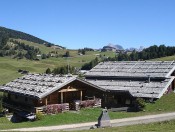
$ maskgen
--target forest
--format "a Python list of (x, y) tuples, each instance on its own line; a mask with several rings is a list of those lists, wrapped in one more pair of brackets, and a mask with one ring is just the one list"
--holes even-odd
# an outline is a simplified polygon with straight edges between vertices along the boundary
[(147, 48), (140, 52), (134, 51), (130, 54), (122, 53), (124, 54), (120, 53), (119, 52), (118, 56), (115, 57), (117, 58), (111, 58), (111, 60), (124, 61), (134, 61), (143, 60), (147, 60), (163, 57), (175, 55), (175, 47), (168, 46), (162, 45), (158, 46), (156, 45), (152, 45), (154, 46), (149, 46), (151, 47)]

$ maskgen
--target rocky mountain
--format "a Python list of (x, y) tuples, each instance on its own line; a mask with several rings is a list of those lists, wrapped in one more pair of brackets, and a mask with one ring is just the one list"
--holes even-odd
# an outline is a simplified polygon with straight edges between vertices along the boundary
[(111, 43), (110, 43), (106, 46), (112, 47), (118, 50), (124, 50), (124, 48), (120, 45), (115, 45)]
[(120, 45), (117, 44), (117, 45), (110, 43), (109, 44), (103, 47), (102, 50), (103, 51), (117, 51), (115, 50), (124, 51), (122, 50), (129, 51), (134, 51), (134, 50), (139, 52), (143, 50), (144, 48), (145, 47), (141, 46), (138, 48), (131, 47), (126, 49), (125, 49)]

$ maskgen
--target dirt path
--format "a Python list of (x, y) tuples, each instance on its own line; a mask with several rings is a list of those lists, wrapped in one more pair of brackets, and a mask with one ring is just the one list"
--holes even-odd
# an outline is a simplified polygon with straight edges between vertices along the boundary
[[(168, 113), (153, 115), (149, 115), (137, 117), (132, 117), (128, 118), (118, 119), (111, 120), (111, 125), (112, 127), (121, 126), (131, 125), (138, 124), (145, 124), (155, 122), (165, 121), (175, 119), (175, 112), (171, 112), (173, 113)], [(69, 131), (74, 130), (82, 130), (89, 129), (94, 126), (98, 122), (89, 122), (87, 123), (72, 124), (66, 125), (50, 126), (42, 127), (26, 128), (13, 129), (5, 130), (0, 130), (3, 131), (48, 131), (61, 130), (65, 130)]]

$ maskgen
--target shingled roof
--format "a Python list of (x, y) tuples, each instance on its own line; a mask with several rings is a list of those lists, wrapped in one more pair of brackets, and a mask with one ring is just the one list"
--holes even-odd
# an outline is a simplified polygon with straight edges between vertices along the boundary
[(166, 78), (170, 76), (175, 69), (175, 62), (173, 61), (116, 61), (114, 62), (102, 62), (100, 63), (88, 72), (85, 76), (88, 77), (105, 77), (124, 78), (148, 78), (149, 75), (151, 79), (152, 78)]
[(129, 92), (133, 97), (137, 97), (154, 98), (160, 98), (165, 92), (171, 83), (174, 79), (174, 77), (173, 77), (160, 81), (151, 81), (151, 82), (140, 80), (141, 81), (131, 80), (100, 80), (86, 79), (86, 81), (97, 86), (103, 90), (103, 91), (114, 92), (118, 92), (122, 91)]
[(113, 91), (118, 92), (123, 91), (128, 92), (134, 97), (158, 98), (160, 98), (165, 92), (171, 84), (174, 79), (175, 78), (170, 75), (174, 72), (175, 68), (175, 62), (173, 61), (119, 61), (115, 62), (102, 62), (100, 63), (92, 69), (85, 75), (86, 77), (86, 81), (95, 85), (105, 91)]
[(17, 94), (28, 96), (34, 98), (42, 98), (59, 89), (71, 82), (75, 80), (76, 80), (76, 76), (67, 76), (55, 75), (41, 74), (43, 75), (37, 74), (29, 74), (8, 83), (0, 88), (0, 91), (4, 91), (12, 93)]

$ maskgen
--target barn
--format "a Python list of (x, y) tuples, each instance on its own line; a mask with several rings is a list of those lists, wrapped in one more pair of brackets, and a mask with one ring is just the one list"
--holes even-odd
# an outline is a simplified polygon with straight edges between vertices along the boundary
[(76, 110), (80, 107), (97, 106), (112, 108), (110, 107), (130, 107), (134, 105), (136, 98), (140, 97), (145, 99), (151, 101), (158, 99), (165, 94), (167, 94), (174, 91), (175, 83), (174, 79), (175, 77), (175, 61), (122, 61), (120, 62), (102, 62), (93, 68), (86, 74), (84, 79), (77, 78), (77, 76), (68, 75), (34, 74), (28, 74), (22, 77), (16, 79), (8, 83), (0, 88), (0, 91), (4, 92), (5, 98), (4, 96), (3, 105), (5, 107), (12, 111), (23, 111), (36, 113), (38, 111), (55, 112), (66, 110)]
[(151, 101), (154, 100), (158, 99), (165, 94), (174, 91), (175, 83), (174, 79), (175, 77), (175, 62), (173, 61), (119, 61), (115, 62), (102, 62), (100, 63), (92, 69), (86, 74), (86, 81), (92, 84), (97, 86), (103, 90), (105, 91), (105, 101), (104, 99), (105, 106), (110, 107), (116, 107), (129, 106), (134, 104), (135, 99), (139, 97), (144, 98)]

